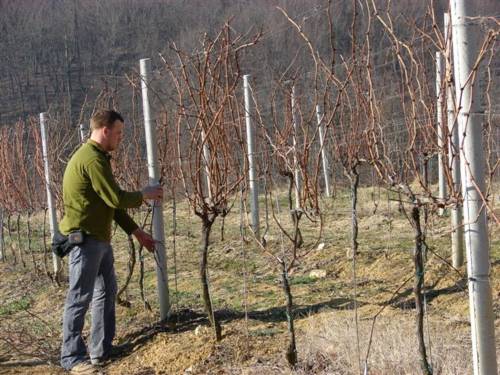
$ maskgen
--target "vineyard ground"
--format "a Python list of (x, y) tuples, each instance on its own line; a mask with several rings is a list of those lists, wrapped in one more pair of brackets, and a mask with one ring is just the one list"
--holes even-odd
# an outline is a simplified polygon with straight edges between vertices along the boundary
[[(349, 193), (339, 189), (334, 200), (323, 200), (325, 227), (321, 245), (301, 260), (291, 276), (297, 327), (299, 366), (293, 371), (287, 368), (284, 353), (288, 337), (284, 307), (285, 302), (276, 265), (251, 242), (241, 243), (238, 200), (225, 221), (223, 242), (221, 238), (221, 218), (217, 219), (213, 232), (209, 258), (211, 291), (214, 305), (223, 324), (223, 340), (215, 343), (203, 314), (198, 275), (198, 255), (201, 227), (199, 219), (190, 213), (184, 201), (177, 204), (177, 231), (174, 251), (171, 202), (165, 205), (169, 280), (173, 315), (170, 324), (158, 326), (158, 308), (155, 293), (156, 280), (154, 258), (149, 254), (144, 254), (145, 269), (144, 290), (153, 312), (146, 311), (140, 296), (138, 260), (126, 297), (131, 307), (117, 306), (117, 355), (105, 368), (109, 374), (358, 374), (358, 357), (365, 358), (374, 315), (384, 309), (375, 322), (369, 360), (370, 374), (420, 374), (412, 290), (413, 279), (402, 285), (413, 273), (413, 232), (407, 220), (384, 190), (363, 187), (360, 192), (360, 252), (356, 258), (358, 326), (354, 321), (355, 306), (352, 261), (345, 256), (350, 244)], [(58, 286), (18, 264), (0, 263), (1, 280), (0, 288), (0, 374), (63, 374), (57, 363), (66, 285)], [(454, 271), (441, 258), (450, 261), (449, 218), (430, 215), (427, 234), (430, 248), (426, 265), (425, 279), (428, 316), (425, 325), (429, 355), (437, 374), (471, 374), (470, 332), (467, 285), (463, 268)], [(500, 330), (500, 227), (490, 221), (492, 269), (491, 273), (498, 357)], [(126, 237), (118, 230), (113, 238), (119, 287), (127, 275), (128, 249)], [(269, 248), (281, 252), (281, 239), (273, 219), (267, 238)], [(306, 247), (314, 242), (319, 225), (304, 220), (303, 231)], [(281, 218), (291, 228), (285, 209), (285, 195), (280, 194)], [(41, 232), (35, 232), (32, 249), (41, 248)], [(13, 242), (7, 237), (7, 256), (16, 245), (14, 233)], [(326, 277), (310, 275), (313, 270), (326, 271)], [(32, 219), (40, 229), (41, 214)], [(359, 356), (356, 336), (359, 330)], [(138, 220), (142, 220), (143, 213), (137, 213)], [(498, 213), (498, 198), (494, 202)]]

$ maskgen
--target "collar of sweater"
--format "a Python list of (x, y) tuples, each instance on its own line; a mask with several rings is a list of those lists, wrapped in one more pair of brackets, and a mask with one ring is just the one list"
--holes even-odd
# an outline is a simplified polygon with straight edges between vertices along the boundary
[(102, 148), (100, 144), (91, 139), (88, 139), (86, 143), (93, 147), (99, 152), (103, 154), (107, 159), (107, 160), (111, 160), (111, 156), (110, 153), (109, 153)]

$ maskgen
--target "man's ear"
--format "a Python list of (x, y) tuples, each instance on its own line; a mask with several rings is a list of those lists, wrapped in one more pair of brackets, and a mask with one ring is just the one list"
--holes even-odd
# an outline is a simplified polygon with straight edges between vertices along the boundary
[(102, 134), (106, 137), (108, 137), (110, 133), (111, 129), (105, 126), (102, 129)]

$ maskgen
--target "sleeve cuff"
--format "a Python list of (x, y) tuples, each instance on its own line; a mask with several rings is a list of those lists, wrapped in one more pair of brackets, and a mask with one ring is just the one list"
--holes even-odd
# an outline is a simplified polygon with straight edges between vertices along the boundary
[(132, 222), (131, 225), (127, 225), (127, 227), (122, 229), (130, 236), (139, 226), (134, 222)]

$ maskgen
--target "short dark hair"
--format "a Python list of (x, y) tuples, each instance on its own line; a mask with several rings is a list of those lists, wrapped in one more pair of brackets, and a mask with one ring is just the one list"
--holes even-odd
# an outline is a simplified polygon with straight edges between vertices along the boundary
[(90, 120), (90, 127), (92, 131), (105, 127), (112, 128), (114, 123), (118, 120), (124, 123), (124, 120), (120, 113), (113, 110), (106, 110), (100, 109), (95, 111)]

